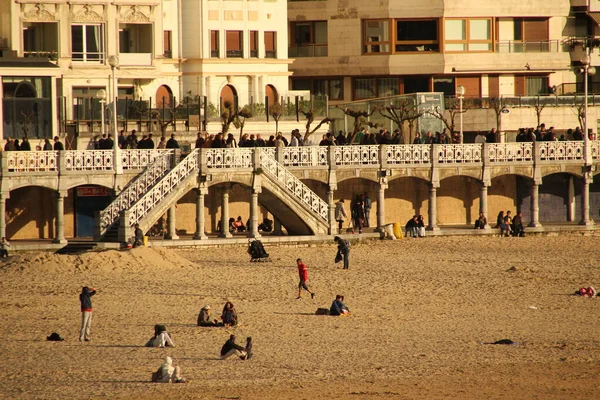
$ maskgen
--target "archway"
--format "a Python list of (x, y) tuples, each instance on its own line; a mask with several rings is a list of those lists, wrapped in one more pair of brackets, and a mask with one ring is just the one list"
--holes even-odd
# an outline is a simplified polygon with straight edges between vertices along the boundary
[(231, 103), (235, 108), (237, 105), (237, 92), (235, 88), (231, 85), (227, 84), (229, 85), (225, 85), (221, 91), (220, 97), (221, 99), (221, 109), (223, 109), (225, 105), (226, 101), (227, 102)]
[(75, 237), (93, 237), (96, 224), (95, 214), (106, 208), (110, 204), (113, 199), (113, 190), (109, 188), (97, 185), (83, 185), (71, 189), (74, 191)]
[(19, 98), (33, 98), (37, 97), (36, 92), (36, 90), (32, 83), (27, 81), (22, 81), (15, 87), (14, 97)]
[(278, 98), (278, 94), (277, 91), (273, 85), (266, 85), (265, 90), (265, 94), (266, 98), (268, 98), (269, 105), (272, 105), (276, 103)]
[(156, 92), (156, 104), (157, 108), (167, 107), (171, 107), (173, 102), (173, 97), (172, 90), (166, 85), (161, 85)]

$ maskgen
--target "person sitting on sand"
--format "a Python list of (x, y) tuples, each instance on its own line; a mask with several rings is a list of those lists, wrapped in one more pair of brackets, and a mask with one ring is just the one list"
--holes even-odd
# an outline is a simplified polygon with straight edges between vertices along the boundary
[(247, 360), (251, 358), (252, 356), (252, 346), (253, 346), (251, 337), (247, 337), (247, 339), (245, 349), (246, 355), (241, 357), (242, 360)]
[(336, 299), (333, 302), (330, 308), (330, 315), (335, 316), (346, 316), (350, 315), (350, 312), (348, 308), (343, 302), (343, 296), (339, 295), (336, 295)]
[(223, 326), (223, 323), (219, 323), (216, 319), (211, 319), (210, 311), (211, 309), (210, 305), (205, 305), (201, 310), (198, 316), (198, 320), (197, 322), (198, 326), (207, 327), (212, 327)]
[(145, 245), (144, 244), (144, 234), (139, 225), (136, 222), (135, 227), (133, 248), (141, 246)]
[(267, 232), (271, 232), (273, 229), (273, 221), (266, 217), (262, 220), (264, 221), (260, 224), (259, 223), (258, 230), (260, 231)]
[(238, 216), (237, 220), (233, 222), (233, 226), (237, 232), (244, 232), (246, 231), (246, 227), (243, 222), (241, 216)]
[(10, 247), (10, 245), (6, 238), (7, 237), (2, 237), (1, 241), (0, 242), (0, 258), (8, 258), (8, 250)]
[(405, 227), (406, 237), (411, 237), (415, 238), (418, 237), (418, 230), (417, 215), (415, 215), (406, 223)]
[(162, 364), (157, 371), (152, 374), (152, 382), (165, 383), (186, 383), (185, 379), (181, 375), (181, 368), (178, 366), (173, 366), (173, 362), (171, 357), (167, 356)]
[(154, 326), (155, 333), (153, 337), (146, 343), (145, 347), (158, 347), (162, 348), (167, 347), (175, 347), (171, 337), (167, 331), (164, 325), (158, 324)]
[(487, 219), (482, 211), (479, 215), (479, 217), (475, 222), (475, 229), (485, 229), (485, 228), (487, 224)]
[(594, 287), (590, 286), (588, 287), (583, 287), (576, 291), (575, 294), (584, 297), (593, 297), (597, 295), (597, 293)]
[(226, 359), (232, 356), (236, 356), (244, 359), (247, 355), (245, 349), (241, 346), (235, 343), (235, 335), (230, 335), (230, 338), (225, 343), (222, 347), (220, 355), (222, 359)]
[(237, 325), (238, 322), (237, 317), (237, 313), (232, 303), (228, 301), (229, 302), (226, 302), (223, 309), (221, 318), (224, 326), (233, 326)]

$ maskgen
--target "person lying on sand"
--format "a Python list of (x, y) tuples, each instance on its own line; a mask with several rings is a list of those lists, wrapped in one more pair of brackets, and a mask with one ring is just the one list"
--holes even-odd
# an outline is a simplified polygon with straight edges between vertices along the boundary
[(575, 294), (583, 297), (593, 297), (597, 295), (597, 293), (594, 287), (590, 286), (588, 287), (583, 287), (576, 291)]
[(232, 356), (236, 356), (242, 359), (246, 359), (247, 355), (245, 348), (235, 343), (235, 335), (230, 335), (230, 337), (221, 348), (221, 358), (226, 359)]
[(185, 379), (181, 375), (181, 368), (178, 366), (173, 366), (173, 362), (171, 357), (167, 356), (162, 364), (157, 371), (152, 374), (152, 382), (165, 383), (186, 383)]
[(155, 333), (153, 337), (146, 343), (145, 347), (157, 347), (164, 348), (165, 346), (170, 347), (175, 347), (171, 337), (167, 331), (165, 326), (158, 324), (154, 326)]
[(198, 316), (197, 324), (198, 326), (207, 327), (213, 327), (224, 326), (223, 323), (219, 323), (217, 319), (211, 319), (210, 311), (211, 309), (210, 305), (205, 305), (201, 310)]
[(340, 295), (336, 295), (336, 298), (331, 305), (329, 314), (333, 316), (349, 316), (350, 312), (348, 308), (343, 302), (344, 297)]

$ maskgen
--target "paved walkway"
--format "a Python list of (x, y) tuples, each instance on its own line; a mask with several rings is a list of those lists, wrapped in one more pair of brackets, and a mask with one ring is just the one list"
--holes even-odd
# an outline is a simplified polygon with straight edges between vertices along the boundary
[[(250, 239), (243, 234), (236, 234), (231, 238), (220, 238), (216, 235), (209, 235), (207, 240), (195, 240), (192, 235), (182, 234), (178, 240), (167, 240), (157, 237), (149, 237), (149, 243), (150, 247), (181, 247), (204, 246), (237, 245), (246, 245)], [(575, 223), (549, 223), (537, 228), (526, 228), (526, 234), (547, 235), (576, 234), (594, 236), (600, 236), (600, 224), (589, 226), (582, 226)], [(299, 244), (332, 241), (333, 235), (297, 236), (278, 236), (270, 234), (265, 234), (259, 238), (263, 243), (278, 244)], [(41, 239), (37, 240), (12, 240), (10, 251), (55, 251), (62, 248), (66, 244), (56, 244), (49, 240)], [(457, 226), (442, 226), (439, 230), (426, 232), (426, 236), (495, 235), (499, 234), (498, 229), (477, 230), (465, 225)], [(362, 234), (345, 234), (338, 235), (349, 240), (377, 239), (381, 238), (381, 234), (377, 232), (372, 228), (365, 228)], [(97, 249), (119, 249), (119, 243), (97, 243)], [(74, 238), (69, 243), (94, 243), (91, 239)]]

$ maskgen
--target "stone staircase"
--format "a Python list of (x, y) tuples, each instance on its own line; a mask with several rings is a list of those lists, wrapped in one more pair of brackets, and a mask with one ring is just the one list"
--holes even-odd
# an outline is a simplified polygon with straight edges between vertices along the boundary
[(174, 163), (174, 151), (164, 151), (158, 155), (156, 159), (150, 164), (123, 190), (118, 195), (109, 206), (100, 212), (97, 217), (96, 224), (95, 240), (113, 242), (118, 241), (118, 223), (121, 212), (127, 209), (137, 202), (143, 195), (168, 173)]
[(259, 201), (274, 217), (278, 219), (291, 235), (329, 234), (329, 205), (273, 157), (272, 152), (261, 149), (260, 160), (260, 165), (262, 173), (262, 191), (259, 197)]

